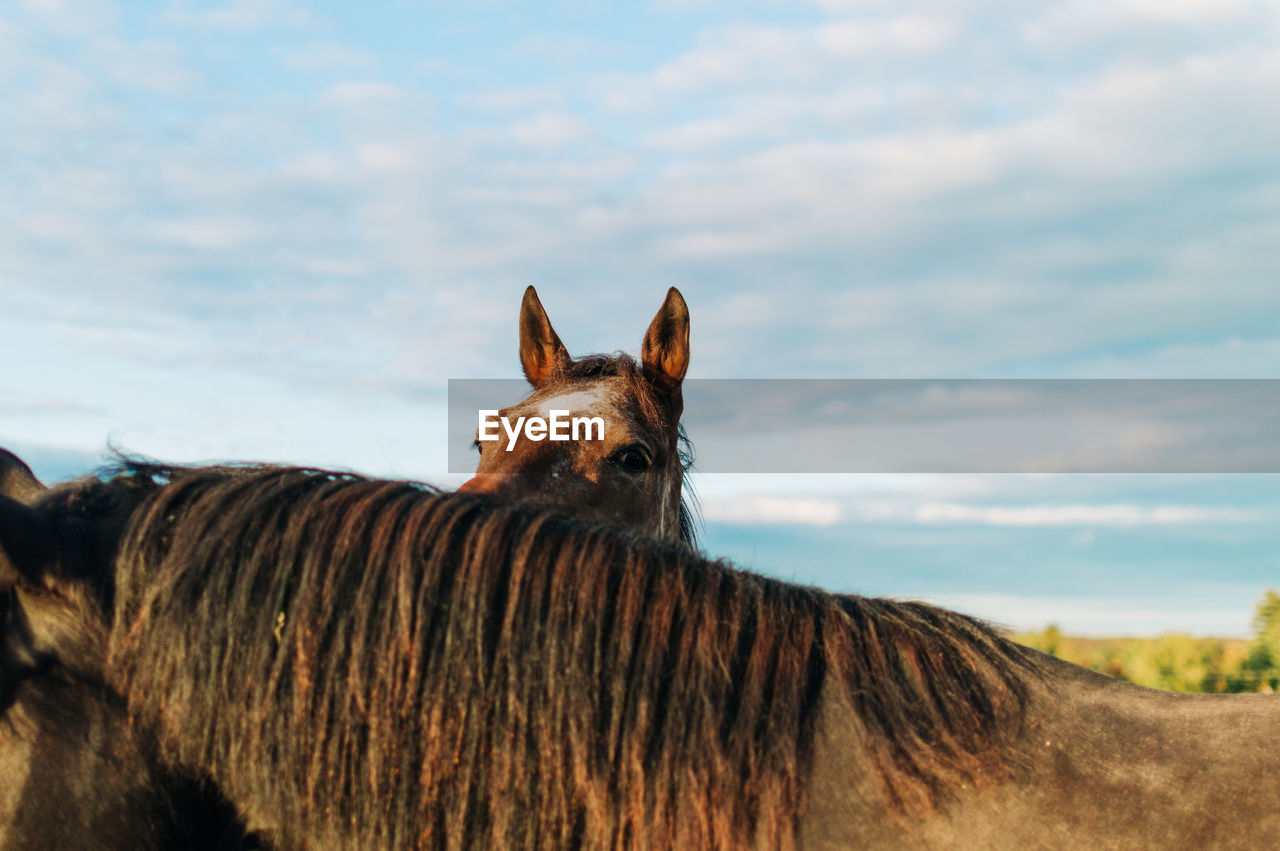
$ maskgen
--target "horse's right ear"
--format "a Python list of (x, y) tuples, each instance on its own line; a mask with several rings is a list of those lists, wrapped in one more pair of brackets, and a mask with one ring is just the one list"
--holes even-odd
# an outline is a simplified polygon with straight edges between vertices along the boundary
[(0, 494), (0, 587), (8, 586), (18, 581), (38, 582), (46, 566), (53, 558), (56, 551), (53, 538), (42, 514), (38, 510)]
[(525, 292), (522, 303), (519, 322), (519, 353), (523, 371), (530, 384), (536, 389), (542, 386), (550, 376), (569, 363), (571, 359), (567, 350), (554, 330), (533, 286), (529, 286)]
[(652, 381), (669, 392), (678, 388), (686, 373), (690, 358), (689, 330), (690, 324), (687, 306), (680, 292), (671, 286), (662, 306), (651, 322), (642, 344), (642, 364), (645, 375)]

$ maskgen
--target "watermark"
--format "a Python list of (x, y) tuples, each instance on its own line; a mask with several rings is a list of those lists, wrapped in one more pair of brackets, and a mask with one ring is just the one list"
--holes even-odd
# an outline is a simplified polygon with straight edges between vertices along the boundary
[(545, 439), (553, 441), (604, 440), (605, 421), (602, 417), (570, 416), (571, 412), (566, 409), (551, 409), (548, 418), (537, 416), (518, 416), (513, 426), (509, 417), (501, 416), (498, 409), (483, 409), (478, 412), (478, 424), (476, 440), (483, 442), (500, 441), (501, 437), (497, 430), (500, 425), (507, 438), (505, 451), (512, 452), (522, 433), (526, 439), (537, 443)]
[[(696, 469), (708, 473), (1280, 473), (1280, 379), (943, 379), (689, 379), (683, 383), (683, 426), (694, 445)], [(495, 412), (524, 400), (532, 391), (524, 380), (454, 380), (449, 381), (449, 472), (470, 473), (476, 468), (477, 411)], [(538, 410), (546, 424), (490, 422), (489, 432), (510, 448), (516, 439), (575, 439), (571, 416), (598, 413), (586, 405), (568, 404), (557, 426), (549, 410)]]

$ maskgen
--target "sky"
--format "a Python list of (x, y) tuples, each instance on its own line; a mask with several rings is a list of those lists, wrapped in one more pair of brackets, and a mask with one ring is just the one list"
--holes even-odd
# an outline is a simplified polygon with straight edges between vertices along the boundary
[[(1276, 248), (1280, 230), (1280, 3), (1243, 0), (816, 0), (812, 2), (665, 0), (649, 3), (384, 2), (4, 0), (0, 6), (0, 439), (53, 481), (91, 469), (107, 446), (171, 461), (251, 459), (330, 465), (454, 486), (464, 477), (446, 473), (445, 400), (448, 378), (517, 378), (516, 317), (524, 286), (534, 285), (570, 352), (634, 351), (671, 284), (689, 301), (694, 378), (1280, 378)], [(1270, 475), (701, 475), (694, 477), (706, 521), (703, 548), (752, 569), (840, 591), (925, 597), (1022, 629), (1056, 623), (1070, 633), (1247, 635), (1253, 603), (1280, 581), (1280, 480)]]

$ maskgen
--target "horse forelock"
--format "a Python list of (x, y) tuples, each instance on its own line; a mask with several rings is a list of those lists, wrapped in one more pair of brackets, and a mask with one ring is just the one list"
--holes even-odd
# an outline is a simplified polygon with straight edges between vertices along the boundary
[(1004, 769), (1003, 735), (1019, 718), (1025, 698), (1017, 650), (977, 622), (921, 605), (832, 595), (732, 570), (678, 547), (500, 505), (472, 495), (440, 495), (418, 485), (284, 469), (241, 478), (178, 479), (143, 506), (121, 553), (111, 674), (142, 721), (159, 724), (171, 758), (207, 770), (259, 820), (324, 835), (337, 830), (357, 845), (422, 846), (453, 837), (465, 844), (790, 845), (801, 807), (823, 689), (838, 685), (847, 695), (870, 745), (862, 770), (878, 778), (889, 804), (905, 812), (931, 807), (951, 785), (998, 777)]
[(626, 395), (633, 399), (641, 416), (652, 428), (667, 431), (673, 431), (679, 424), (672, 422), (671, 412), (663, 401), (654, 385), (646, 378), (639, 362), (626, 353), (619, 352), (611, 355), (597, 354), (583, 356), (561, 364), (550, 376), (546, 387), (552, 387), (556, 384), (614, 378), (622, 381), (626, 387)]

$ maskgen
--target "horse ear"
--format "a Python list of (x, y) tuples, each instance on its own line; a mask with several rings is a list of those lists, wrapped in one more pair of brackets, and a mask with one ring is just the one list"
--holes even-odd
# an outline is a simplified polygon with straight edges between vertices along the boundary
[(55, 549), (52, 537), (41, 513), (32, 507), (0, 494), (0, 587), (9, 586), (18, 581), (37, 582), (47, 562), (52, 559)]
[(519, 350), (522, 369), (529, 383), (536, 389), (546, 382), (548, 378), (571, 360), (567, 350), (554, 330), (533, 286), (526, 289), (522, 302), (519, 323), (520, 337)]
[(0, 494), (24, 503), (30, 503), (47, 489), (35, 476), (29, 466), (13, 453), (0, 447)]
[(670, 394), (677, 393), (688, 367), (690, 357), (689, 334), (689, 316), (687, 306), (680, 292), (672, 286), (668, 292), (664, 302), (648, 328), (642, 345), (642, 365), (646, 377), (661, 389)]

